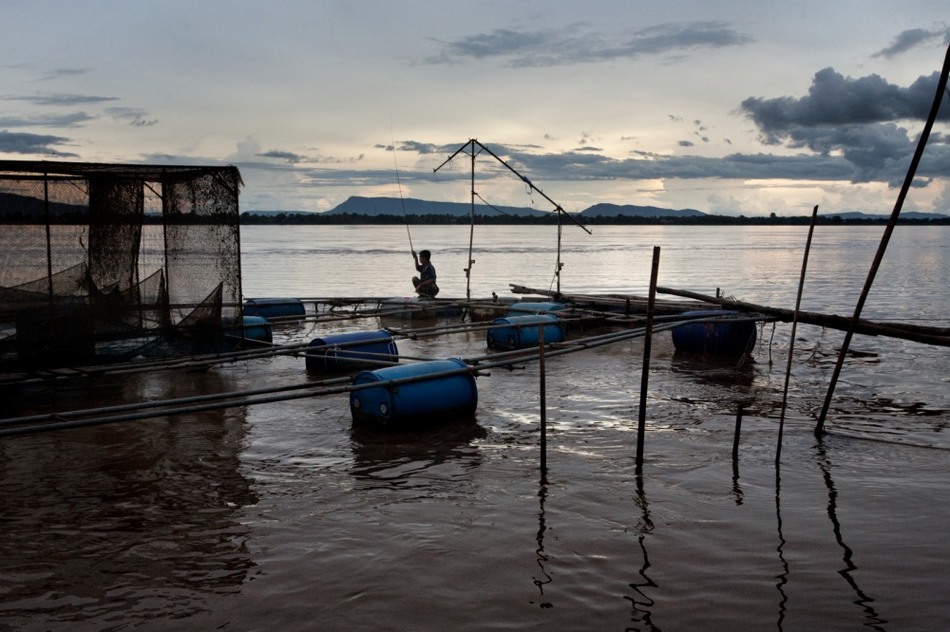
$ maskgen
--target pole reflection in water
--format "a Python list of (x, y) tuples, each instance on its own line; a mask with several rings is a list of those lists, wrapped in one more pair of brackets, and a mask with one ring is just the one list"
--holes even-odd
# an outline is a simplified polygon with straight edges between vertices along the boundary
[(819, 459), (819, 466), (822, 471), (825, 484), (828, 490), (828, 516), (832, 523), (836, 541), (844, 552), (843, 559), (846, 567), (838, 571), (859, 598), (853, 602), (862, 608), (866, 621), (866, 625), (875, 630), (885, 630), (879, 625), (887, 622), (878, 615), (872, 604), (874, 599), (868, 596), (860, 589), (853, 574), (858, 568), (852, 561), (853, 553), (849, 546), (845, 543), (841, 531), (841, 526), (837, 517), (837, 498), (838, 494), (831, 476), (831, 464), (824, 444), (819, 443), (817, 447)]
[(635, 503), (642, 513), (637, 526), (639, 544), (643, 560), (643, 564), (639, 570), (639, 574), (643, 581), (635, 582), (628, 584), (633, 591), (633, 595), (626, 597), (631, 603), (631, 621), (635, 624), (625, 628), (630, 631), (648, 631), (659, 630), (652, 622), (651, 609), (654, 605), (654, 600), (644, 593), (644, 588), (658, 588), (657, 584), (647, 575), (647, 570), (650, 566), (648, 554), (645, 544), (646, 536), (653, 532), (654, 526), (650, 514), (648, 502), (644, 491), (642, 474), (636, 474), (637, 493)]
[(777, 461), (775, 476), (775, 492), (776, 520), (779, 544), (777, 548), (779, 560), (783, 571), (777, 576), (776, 587), (780, 595), (779, 606), (779, 610), (777, 622), (777, 630), (782, 630), (786, 612), (786, 606), (788, 599), (787, 595), (785, 591), (785, 587), (788, 582), (789, 568), (787, 561), (784, 556), (784, 549), (786, 542), (783, 534), (780, 496), (781, 482), (780, 467)]
[[(110, 620), (123, 620), (134, 612), (142, 620), (185, 617), (207, 611), (216, 596), (239, 594), (254, 565), (246, 545), (251, 535), (240, 520), (241, 509), (258, 501), (240, 470), (239, 456), (245, 437), (244, 409), (237, 409), (9, 438), (0, 443), (0, 514), (5, 524), (0, 554), (0, 600), (6, 625), (47, 629), (81, 623), (103, 629)], [(221, 389), (220, 376), (210, 373), (190, 375), (188, 380), (160, 377), (123, 378), (118, 388), (104, 377), (94, 386), (77, 387), (69, 401), (75, 407), (94, 404), (100, 394), (114, 395), (119, 389), (127, 400), (189, 395), (181, 391)], [(44, 399), (41, 390), (24, 399)]]
[(551, 608), (554, 606), (550, 602), (544, 601), (544, 586), (552, 582), (552, 578), (545, 569), (545, 563), (549, 560), (544, 550), (544, 535), (546, 530), (544, 505), (547, 493), (547, 482), (545, 478), (542, 478), (538, 495), (539, 501), (537, 543), (536, 556), (538, 567), (540, 568), (541, 578), (534, 578), (533, 583), (538, 589), (542, 600), (539, 604), (541, 608)]
[[(354, 458), (350, 472), (366, 489), (380, 487), (403, 487), (432, 488), (466, 482), (471, 469), (480, 465), (480, 453), (473, 444), (486, 436), (486, 430), (472, 418), (451, 420), (424, 428), (396, 429), (382, 429), (370, 423), (353, 423), (351, 431), (351, 444)], [(443, 465), (447, 465), (446, 470), (438, 477), (419, 475)]]

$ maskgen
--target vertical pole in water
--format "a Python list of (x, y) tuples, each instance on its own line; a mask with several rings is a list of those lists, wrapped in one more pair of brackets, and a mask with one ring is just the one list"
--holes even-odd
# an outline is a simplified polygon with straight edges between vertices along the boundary
[(644, 356), (642, 369), (637, 440), (636, 463), (636, 473), (641, 475), (643, 462), (643, 451), (645, 435), (646, 404), (649, 376), (650, 359), (652, 347), (652, 330), (660, 251), (660, 247), (654, 246), (651, 275), (644, 343)]
[(737, 411), (732, 456), (734, 462), (738, 460), (738, 454), (740, 438), (743, 413), (743, 407), (741, 404)]
[(466, 274), (466, 298), (471, 300), (470, 280), (471, 282), (471, 269), (474, 261), (472, 257), (474, 232), (475, 212), (475, 165), (476, 159), (475, 140), (471, 138), (471, 179), (470, 184), (471, 188), (470, 217), (470, 236), (467, 265), (465, 270)]
[(44, 190), (44, 215), (46, 243), (47, 275), (47, 284), (50, 312), (50, 322), (52, 322), (52, 313), (54, 302), (53, 273), (51, 238), (51, 229), (50, 225), (51, 221), (49, 193), (49, 176), (48, 172), (44, 170), (43, 178)]
[(544, 323), (539, 323), (539, 372), (540, 422), (540, 451), (541, 449), (540, 464), (542, 481), (546, 481), (546, 392), (544, 334)]
[(884, 257), (887, 246), (900, 214), (905, 199), (913, 183), (917, 169), (934, 123), (938, 115), (950, 72), (950, 47), (948, 47), (943, 67), (939, 77), (936, 93), (930, 114), (921, 133), (916, 150), (883, 235), (852, 317), (836, 363), (814, 433), (818, 439), (823, 435), (823, 425), (828, 412), (835, 388), (857, 324), (879, 267)]
[(776, 457), (776, 466), (780, 462), (786, 407), (793, 353), (795, 343), (798, 320), (811, 243), (818, 211), (818, 205), (814, 205), (810, 226), (806, 241), (795, 308), (793, 315), (783, 393)]

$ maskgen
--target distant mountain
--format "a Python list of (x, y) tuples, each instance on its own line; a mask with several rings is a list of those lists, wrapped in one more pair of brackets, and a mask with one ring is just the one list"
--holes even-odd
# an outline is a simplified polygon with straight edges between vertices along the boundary
[(11, 193), (0, 192), (0, 215), (13, 216), (19, 216), (25, 218), (43, 218), (48, 211), (51, 217), (58, 217), (68, 215), (88, 215), (88, 207), (84, 204), (71, 204), (51, 201), (48, 206), (43, 199)]
[[(405, 215), (442, 215), (467, 217), (472, 213), (471, 203), (437, 202), (408, 198), (404, 199), (383, 197), (368, 197), (352, 196), (333, 209), (321, 214), (327, 216), (348, 214), (372, 216), (391, 215), (399, 216)], [(519, 217), (534, 217), (547, 215), (550, 213), (529, 208), (502, 206), (489, 206), (483, 203), (476, 203), (474, 212), (478, 215), (509, 215)]]
[(590, 207), (579, 214), (580, 218), (593, 217), (618, 217), (665, 218), (700, 217), (704, 217), (708, 214), (694, 209), (673, 210), (651, 206), (621, 205), (602, 203)]
[(311, 211), (282, 211), (273, 210), (269, 211), (246, 211), (247, 214), (265, 217), (274, 217), (280, 215), (287, 216), (291, 216), (304, 215), (302, 216), (314, 215), (315, 213)]
[[(890, 218), (890, 214), (872, 214), (854, 211), (840, 213), (836, 212), (819, 212), (819, 216), (827, 218), (832, 218), (837, 217), (843, 220), (877, 220)], [(919, 212), (913, 211), (902, 211), (900, 215), (900, 219), (911, 220), (927, 220), (944, 219), (950, 217), (944, 214)]]

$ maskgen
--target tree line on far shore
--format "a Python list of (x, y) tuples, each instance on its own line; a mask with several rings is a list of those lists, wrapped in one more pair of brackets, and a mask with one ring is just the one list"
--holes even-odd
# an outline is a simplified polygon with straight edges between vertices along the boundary
[[(415, 214), (401, 215), (334, 214), (306, 213), (279, 213), (265, 215), (245, 212), (240, 217), (241, 225), (377, 225), (384, 224), (443, 225), (471, 224), (473, 220), (470, 216), (438, 214), (420, 215)], [(628, 216), (600, 216), (560, 218), (561, 223), (568, 224), (576, 222), (587, 225), (810, 225), (811, 216), (778, 216), (773, 213), (768, 216), (730, 216), (714, 215), (664, 218)], [(475, 215), (474, 224), (515, 225), (555, 225), (559, 218), (553, 213), (548, 215), (533, 217)], [(890, 216), (843, 217), (839, 215), (819, 215), (816, 223), (828, 225), (840, 224), (857, 225), (886, 224)], [(950, 225), (950, 216), (937, 216), (933, 218), (899, 218), (900, 224)]]

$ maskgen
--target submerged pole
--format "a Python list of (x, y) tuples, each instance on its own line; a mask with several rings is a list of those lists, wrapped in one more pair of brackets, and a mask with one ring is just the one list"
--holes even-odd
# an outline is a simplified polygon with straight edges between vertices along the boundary
[(884, 257), (889, 240), (898, 220), (904, 201), (913, 183), (917, 169), (939, 111), (950, 72), (950, 47), (948, 47), (931, 110), (920, 136), (919, 141), (909, 168), (883, 235), (852, 317), (836, 363), (814, 433), (819, 439), (824, 434), (823, 427), (839, 376), (853, 336), (856, 324), (859, 319), (877, 272)]
[(744, 410), (742, 404), (738, 408), (736, 417), (734, 435), (734, 439), (732, 453), (732, 458), (734, 462), (738, 462), (738, 455), (741, 431), (741, 427)]
[(542, 481), (546, 481), (546, 473), (547, 471), (546, 460), (546, 389), (544, 339), (544, 322), (539, 325), (539, 386), (540, 408), (540, 465)]
[(813, 211), (804, 251), (803, 260), (795, 307), (793, 315), (784, 385), (776, 455), (776, 466), (780, 461), (788, 391), (799, 314), (810, 249), (819, 206), (815, 204)]
[(637, 438), (636, 463), (636, 474), (642, 473), (644, 441), (645, 437), (646, 403), (648, 388), (650, 360), (652, 345), (652, 333), (660, 250), (659, 245), (654, 247), (645, 331), (644, 348), (644, 356), (642, 369)]

